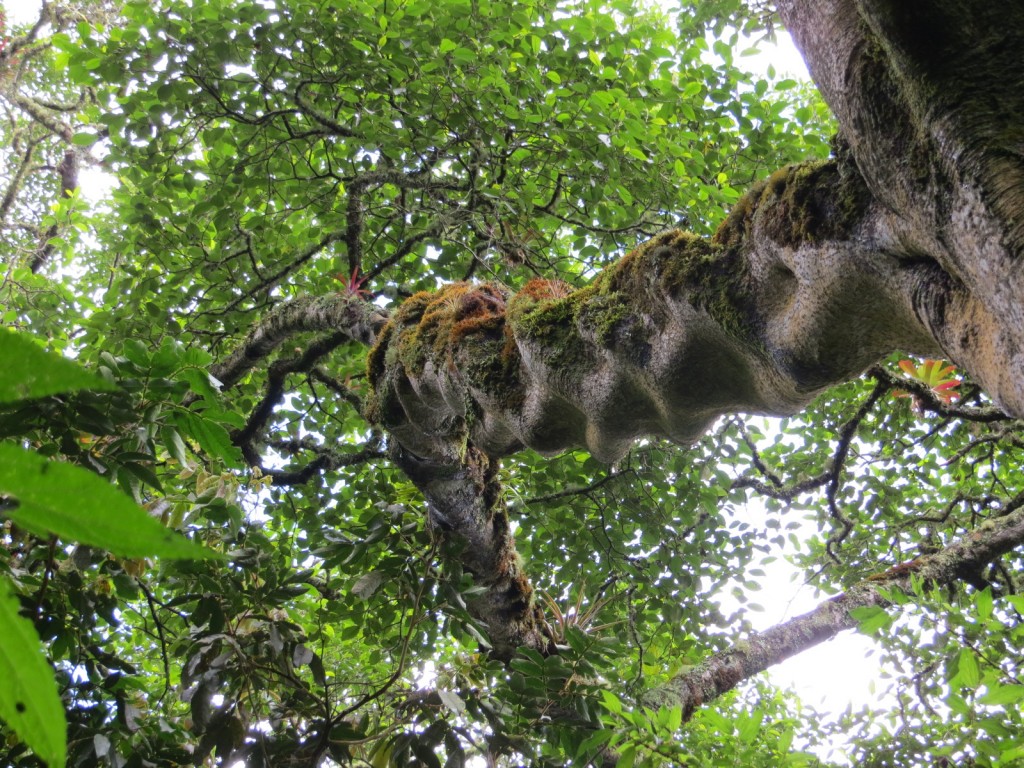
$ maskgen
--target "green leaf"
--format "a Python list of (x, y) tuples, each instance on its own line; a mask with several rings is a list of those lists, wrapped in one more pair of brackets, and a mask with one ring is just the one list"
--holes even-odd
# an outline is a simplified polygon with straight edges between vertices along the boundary
[(875, 634), (892, 623), (892, 619), (885, 610), (877, 606), (867, 606), (852, 609), (849, 614), (858, 621), (858, 631), (864, 634), (870, 635)]
[(351, 589), (352, 593), (364, 600), (369, 599), (377, 590), (385, 580), (385, 574), (380, 571), (372, 571), (365, 574), (358, 579)]
[(1024, 758), (1024, 745), (1017, 746), (1013, 746), (1000, 754), (1000, 764), (1005, 765), (1012, 765), (1016, 763), (1014, 761)]
[(980, 682), (980, 671), (978, 663), (973, 651), (969, 648), (965, 648), (960, 651), (957, 663), (957, 676), (961, 684), (967, 687), (972, 688), (977, 687)]
[(194, 368), (182, 370), (181, 377), (188, 382), (193, 392), (209, 401), (214, 402), (218, 397), (218, 391), (215, 385), (216, 381), (208, 372)]
[(151, 517), (121, 492), (98, 476), (80, 467), (48, 460), (40, 455), (9, 444), (0, 444), (0, 493), (10, 497), (2, 506), (3, 514), (28, 531), (44, 537), (54, 534), (64, 539), (102, 548), (124, 557), (160, 556), (170, 558), (218, 558), (218, 554), (189, 541)]
[(178, 423), (179, 428), (198, 442), (203, 451), (209, 456), (223, 460), (231, 468), (241, 468), (243, 464), (241, 454), (237, 447), (232, 444), (230, 437), (225, 428), (219, 424), (201, 415), (193, 413), (184, 413)]
[(6, 329), (0, 329), (0, 360), (4, 361), (0, 368), (0, 403), (8, 403), (26, 399), (39, 398), (59, 393), (86, 389), (109, 391), (117, 389), (114, 384), (86, 370), (80, 365), (55, 353), (44, 350), (26, 334)]
[(0, 717), (51, 768), (63, 767), (66, 760), (66, 724), (65, 715), (52, 670), (47, 662), (38, 636), (31, 622), (18, 614), (19, 604), (8, 579), (0, 577), (0, 654)]
[(438, 693), (441, 700), (444, 705), (455, 714), (460, 715), (465, 712), (466, 706), (463, 700), (454, 691), (439, 689)]
[(975, 593), (974, 600), (977, 610), (979, 619), (986, 620), (990, 618), (993, 612), (993, 597), (990, 588), (987, 588)]
[(622, 704), (619, 698), (609, 690), (602, 690), (601, 692), (605, 708), (610, 712), (617, 714), (622, 713)]
[(77, 146), (90, 146), (98, 140), (98, 135), (87, 132), (80, 132), (72, 135), (72, 143)]
[(1010, 685), (990, 685), (987, 693), (979, 698), (980, 703), (987, 705), (1000, 706), (1019, 702), (1024, 700), (1024, 685), (1016, 684)]
[(172, 427), (164, 425), (160, 430), (161, 439), (171, 457), (179, 463), (183, 467), (188, 465), (187, 452), (185, 445), (177, 431)]
[(609, 729), (603, 729), (596, 732), (582, 742), (576, 752), (577, 757), (583, 757), (592, 756), (591, 752), (611, 740), (615, 732)]
[(636, 748), (634, 744), (629, 744), (621, 750), (619, 759), (616, 764), (616, 768), (631, 768), (634, 766), (636, 758)]
[(682, 710), (679, 706), (670, 708), (667, 723), (667, 727), (670, 732), (675, 732), (682, 726)]

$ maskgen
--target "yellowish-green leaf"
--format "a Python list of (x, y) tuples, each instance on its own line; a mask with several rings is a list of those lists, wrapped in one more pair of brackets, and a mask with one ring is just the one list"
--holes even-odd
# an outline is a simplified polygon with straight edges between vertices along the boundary
[(980, 681), (980, 671), (978, 663), (973, 651), (968, 648), (963, 648), (959, 654), (957, 668), (957, 675), (962, 685), (971, 688), (977, 687)]
[(18, 614), (19, 604), (7, 579), (0, 576), (0, 681), (0, 717), (22, 741), (30, 747), (51, 768), (62, 768), (66, 760), (66, 720), (53, 673), (44, 656), (40, 640), (31, 622)]
[(58, 354), (44, 350), (26, 334), (0, 327), (0, 360), (4, 361), (0, 368), (0, 403), (7, 403), (85, 389), (107, 391), (117, 389), (114, 384), (86, 370), (80, 365)]
[(40, 536), (55, 534), (64, 539), (95, 546), (125, 557), (216, 558), (218, 554), (189, 541), (150, 516), (119, 490), (98, 476), (80, 467), (50, 460), (34, 452), (9, 444), (0, 444), (0, 498), (7, 497), (0, 505), (3, 514), (25, 529)]

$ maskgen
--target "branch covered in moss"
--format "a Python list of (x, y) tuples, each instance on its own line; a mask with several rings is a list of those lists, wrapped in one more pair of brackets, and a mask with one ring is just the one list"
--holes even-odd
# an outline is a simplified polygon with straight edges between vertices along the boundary
[(449, 562), (455, 561), (474, 576), (475, 584), (484, 588), (482, 593), (469, 599), (467, 607), (472, 616), (484, 626), (490, 645), (490, 656), (508, 662), (519, 648), (528, 647), (545, 654), (554, 652), (554, 641), (517, 552), (498, 475), (500, 462), (469, 446), (458, 465), (442, 465), (416, 457), (394, 445), (392, 459), (423, 493), (428, 505), (428, 521), (435, 537), (439, 539)]
[(884, 214), (873, 207), (856, 170), (833, 162), (786, 168), (746, 194), (711, 242), (678, 231), (666, 232), (627, 255), (584, 288), (573, 292), (560, 283), (535, 279), (514, 295), (500, 285), (461, 283), (411, 297), (395, 313), (369, 356), (369, 372), (374, 391), (368, 412), (413, 455), (455, 463), (468, 441), (491, 456), (506, 455), (527, 446), (545, 454), (583, 446), (601, 460), (616, 461), (640, 436), (655, 435), (686, 443), (698, 437), (717, 416), (727, 412), (794, 413), (824, 388), (859, 374), (882, 355), (899, 348), (930, 352), (937, 348), (915, 311), (914, 298), (925, 275), (888, 254), (871, 236)]

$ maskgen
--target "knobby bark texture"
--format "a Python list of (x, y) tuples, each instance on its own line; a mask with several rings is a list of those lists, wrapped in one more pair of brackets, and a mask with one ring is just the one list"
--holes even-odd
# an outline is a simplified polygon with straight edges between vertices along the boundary
[[(551, 653), (553, 644), (516, 552), (497, 475), (499, 458), (527, 447), (547, 455), (580, 446), (609, 463), (621, 457), (638, 437), (652, 435), (688, 443), (724, 412), (792, 415), (826, 388), (860, 374), (879, 358), (896, 350), (951, 359), (975, 378), (1007, 413), (1024, 417), (1024, 67), (1024, 4), (967, 4), (950, 0), (780, 0), (780, 11), (841, 127), (833, 160), (783, 168), (745, 194), (714, 237), (706, 240), (678, 231), (664, 233), (624, 257), (582, 290), (538, 278), (515, 294), (499, 284), (463, 283), (412, 296), (389, 317), (351, 295), (292, 302), (267, 319), (214, 374), (229, 385), (295, 331), (331, 329), (372, 346), (367, 365), (372, 389), (366, 415), (390, 435), (392, 458), (424, 493), (433, 530), (486, 590), (470, 607), (487, 630), (495, 657), (509, 659), (521, 645)], [(876, 587), (861, 586), (728, 657), (724, 673), (710, 667), (674, 684), (674, 695), (689, 708), (802, 648), (801, 643), (853, 626), (847, 609), (882, 601)], [(924, 579), (944, 584), (960, 576), (956, 569), (933, 573), (936, 560), (914, 566)], [(1024, 536), (1017, 526), (1007, 541), (1015, 547)]]
[(587, 288), (569, 293), (559, 284), (535, 280), (514, 296), (498, 285), (460, 284), (408, 299), (385, 329), (369, 361), (375, 397), (371, 413), (409, 451), (432, 460), (458, 462), (467, 442), (496, 457), (527, 447), (549, 454), (581, 445), (601, 459), (615, 461), (641, 435), (657, 435), (684, 442), (699, 436), (715, 416), (732, 411), (791, 414), (825, 388), (858, 374), (881, 355), (897, 350), (944, 355), (966, 368), (1009, 413), (1024, 415), (1024, 377), (1021, 257), (1024, 253), (1024, 78), (1020, 64), (1022, 7), (979, 8), (976, 18), (965, 24), (963, 4), (789, 0), (782, 11), (842, 127), (840, 157), (830, 162), (782, 169), (745, 196), (710, 243), (679, 232), (667, 232), (628, 255)]
[[(615, 461), (641, 436), (654, 435), (685, 443), (698, 437), (718, 415), (733, 412), (792, 415), (828, 386), (846, 381), (894, 350), (949, 358), (968, 371), (1008, 413), (1024, 417), (1024, 275), (1024, 67), (1024, 7), (1019, 4), (966, 5), (950, 0), (783, 0), (780, 10), (841, 127), (833, 160), (784, 168), (746, 193), (710, 241), (673, 230), (634, 250), (581, 291), (554, 281), (534, 280), (516, 294), (498, 284), (457, 284), (411, 297), (392, 315), (368, 357), (372, 394), (367, 415), (390, 434), (428, 500), (435, 529), (472, 544), (471, 572), (492, 586), (488, 630), (512, 642), (515, 637), (543, 650), (550, 642), (533, 624), (536, 613), (528, 581), (498, 576), (518, 572), (500, 492), (480, 480), (502, 456), (527, 448), (548, 454), (583, 446), (601, 460)], [(502, 644), (499, 657), (515, 651)]]

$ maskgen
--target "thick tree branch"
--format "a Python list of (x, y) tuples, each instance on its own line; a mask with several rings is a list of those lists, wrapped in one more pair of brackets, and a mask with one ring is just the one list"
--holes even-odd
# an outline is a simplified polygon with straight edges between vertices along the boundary
[(466, 440), (495, 457), (528, 447), (547, 454), (582, 445), (602, 460), (615, 461), (642, 435), (652, 434), (687, 443), (698, 437), (719, 414), (740, 411), (790, 415), (824, 388), (857, 375), (882, 355), (899, 348), (928, 352), (937, 350), (915, 312), (914, 296), (934, 278), (934, 268), (895, 260), (871, 234), (887, 214), (873, 205), (854, 170), (839, 163), (785, 168), (746, 195), (711, 243), (679, 232), (665, 233), (636, 250), (580, 291), (567, 292), (564, 285), (536, 279), (514, 296), (501, 286), (456, 284), (434, 294), (416, 294), (397, 311), (371, 354), (372, 415), (414, 455), (454, 462)]
[(864, 580), (846, 592), (832, 598), (808, 613), (753, 636), (730, 649), (712, 656), (694, 668), (646, 695), (645, 703), (651, 706), (670, 705), (683, 707), (684, 720), (689, 719), (698, 708), (737, 686), (741, 682), (776, 664), (834, 637), (842, 631), (856, 627), (859, 623), (850, 613), (853, 609), (872, 606), (889, 607), (891, 603), (886, 595), (894, 589), (910, 592), (911, 578), (917, 578), (930, 590), (972, 580), (983, 568), (1024, 543), (1024, 511), (1018, 509), (1010, 513), (988, 520), (960, 541), (933, 554), (921, 557)]
[[(822, 4), (790, 0), (783, 7), (843, 125), (836, 159), (782, 169), (744, 195), (712, 241), (670, 231), (639, 247), (578, 292), (552, 281), (534, 280), (516, 294), (497, 284), (457, 284), (413, 296), (394, 313), (370, 354), (370, 416), (395, 438), (413, 479), (427, 496), (435, 524), (476, 542), (502, 512), (481, 499), (485, 462), (527, 447), (546, 454), (583, 446), (601, 460), (615, 461), (641, 436), (654, 435), (686, 443), (700, 436), (715, 418), (730, 411), (792, 415), (828, 386), (849, 380), (894, 350), (949, 357), (965, 368), (1013, 415), (1024, 411), (1024, 274), (1019, 230), (1024, 208), (1015, 204), (1024, 176), (1024, 153), (999, 144), (1016, 129), (990, 113), (1002, 87), (1019, 101), (1024, 88), (1006, 81), (1006, 66), (991, 68), (979, 114), (995, 126), (985, 146), (968, 145), (967, 115), (953, 102), (943, 101), (956, 115), (931, 115), (916, 109), (953, 73), (919, 41), (904, 39), (925, 9), (912, 15), (896, 2), (833, 0)], [(845, 533), (849, 526), (835, 502), (839, 475), (856, 418), (821, 482), (827, 483), (830, 508)], [(949, 174), (964, 153), (978, 160), (961, 177)], [(489, 579), (495, 558), (469, 567), (479, 579)], [(995, 39), (1006, 24), (994, 10), (985, 16)], [(529, 622), (530, 600), (518, 601), (516, 621)], [(892, 384), (881, 379), (865, 410)], [(499, 552), (493, 542), (481, 541), (480, 551)]]
[[(528, 447), (546, 454), (581, 446), (601, 460), (614, 461), (645, 434), (689, 443), (725, 412), (793, 414), (826, 388), (858, 375), (892, 350), (946, 356), (970, 372), (1009, 414), (1024, 415), (1024, 189), (1024, 153), (1014, 116), (1024, 114), (1024, 90), (1012, 58), (1023, 48), (1024, 9), (983, 10), (970, 28), (950, 22), (950, 31), (914, 27), (935, 8), (921, 0), (784, 0), (782, 9), (842, 127), (839, 155), (831, 161), (786, 167), (748, 191), (711, 241), (675, 231), (662, 234), (626, 256), (583, 289), (573, 291), (559, 281), (533, 280), (516, 294), (499, 284), (457, 284), (409, 298), (384, 325), (384, 314), (349, 296), (295, 301), (274, 311), (214, 374), (229, 386), (295, 332), (330, 328), (369, 344), (370, 418), (391, 434), (394, 460), (425, 494), (433, 527), (487, 591), (473, 609), (486, 624), (497, 656), (508, 659), (518, 644), (543, 650), (550, 641), (515, 553), (496, 477), (497, 458)], [(397, 261), (420, 239), (473, 213), (462, 208), (444, 215), (368, 273), (370, 279)], [(831, 509), (845, 529), (835, 498), (848, 436), (826, 478)], [(363, 215), (356, 206), (349, 213), (353, 255)], [(939, 0), (937, 17), (959, 18), (955, 0)], [(967, 78), (953, 87), (959, 74), (949, 61), (967, 68)], [(867, 409), (891, 383), (881, 381)]]
[(445, 546), (448, 556), (457, 559), (486, 591), (468, 602), (472, 616), (484, 624), (491, 645), (490, 654), (497, 659), (509, 661), (519, 647), (529, 647), (546, 654), (554, 651), (554, 642), (516, 549), (498, 476), (498, 463), (470, 445), (458, 465), (445, 465), (418, 458), (394, 445), (391, 457), (425, 496), (428, 506), (428, 520), (434, 534)]
[(1024, 326), (1024, 171), (1024, 142), (1021, 137), (1020, 115), (1024, 113), (1024, 77), (1018, 62), (1024, 46), (1024, 6), (1019, 3), (971, 4), (969, 10), (958, 0), (781, 0), (779, 9), (821, 92), (838, 119), (845, 140), (872, 196), (889, 214), (878, 222), (902, 260), (933, 264), (936, 269), (930, 285), (922, 285), (913, 299), (915, 311), (948, 358), (965, 367), (1002, 408), (1016, 415), (1024, 415), (1024, 359), (1020, 335)]

